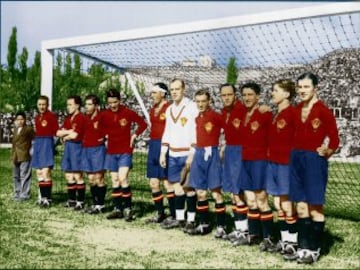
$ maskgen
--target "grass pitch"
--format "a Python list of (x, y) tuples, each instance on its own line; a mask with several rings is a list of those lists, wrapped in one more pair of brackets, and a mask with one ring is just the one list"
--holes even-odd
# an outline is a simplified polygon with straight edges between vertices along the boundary
[[(283, 261), (279, 254), (259, 253), (257, 246), (232, 247), (229, 242), (214, 239), (212, 235), (207, 235), (202, 237), (185, 235), (181, 230), (174, 230), (166, 231), (155, 225), (145, 225), (144, 220), (152, 214), (153, 210), (149, 188), (143, 172), (145, 159), (144, 155), (139, 155), (130, 176), (132, 184), (134, 202), (137, 219), (130, 224), (122, 220), (106, 220), (105, 214), (92, 216), (62, 208), (66, 199), (65, 182), (61, 173), (57, 168), (54, 172), (54, 205), (49, 209), (41, 209), (36, 206), (37, 188), (35, 179), (32, 184), (32, 199), (21, 203), (12, 201), (13, 184), (12, 179), (12, 169), (9, 159), (9, 150), (0, 148), (0, 268), (17, 268), (22, 269), (35, 268), (39, 269), (52, 268), (88, 269), (101, 268), (143, 268), (147, 269), (182, 268), (196, 269), (215, 268), (273, 268), (356, 269), (360, 269), (360, 223), (356, 220), (327, 216), (325, 233), (323, 238), (322, 255), (319, 262), (311, 266), (305, 266)], [(110, 206), (109, 191), (107, 201)]]

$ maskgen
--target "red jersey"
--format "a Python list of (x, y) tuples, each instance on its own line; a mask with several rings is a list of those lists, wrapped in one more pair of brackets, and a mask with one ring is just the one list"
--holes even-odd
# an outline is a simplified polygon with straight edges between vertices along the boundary
[(75, 115), (68, 115), (65, 119), (63, 124), (62, 129), (69, 130), (71, 129), (78, 134), (77, 138), (75, 139), (70, 140), (70, 141), (75, 142), (81, 142), (83, 138), (85, 129), (85, 125), (86, 121), (85, 116), (80, 112)]
[(302, 122), (301, 118), (301, 114), (303, 103), (298, 104), (298, 105), (295, 109), (295, 130), (294, 141), (293, 145), (294, 149), (314, 151), (323, 144), (325, 137), (329, 137), (329, 143), (328, 148), (329, 148), (335, 151), (339, 145), (339, 138), (338, 131), (335, 118), (330, 109), (321, 101), (317, 101), (313, 106), (305, 122)]
[(242, 145), (242, 141), (243, 137), (239, 132), (241, 123), (244, 121), (246, 113), (246, 109), (244, 105), (240, 102), (237, 99), (232, 107), (229, 111), (227, 108), (223, 108), (221, 113), (224, 124), (224, 129), (226, 144), (229, 145)]
[(100, 111), (96, 111), (93, 115), (85, 115), (85, 127), (83, 139), (82, 143), (83, 147), (95, 147), (103, 144), (104, 142), (104, 135), (101, 126), (101, 113)]
[(243, 160), (267, 160), (267, 144), (268, 128), (271, 123), (272, 119), (272, 113), (270, 112), (260, 113), (258, 109), (255, 109), (248, 122), (243, 121), (241, 125), (241, 134), (243, 134)]
[(38, 137), (49, 137), (56, 136), (56, 133), (59, 128), (57, 117), (53, 112), (47, 110), (42, 114), (38, 114), (35, 119), (35, 123), (36, 135)]
[(155, 105), (150, 111), (150, 118), (151, 126), (150, 135), (150, 139), (157, 140), (161, 140), (165, 127), (165, 121), (166, 117), (165, 116), (165, 112), (168, 107), (171, 104), (167, 102), (165, 103), (164, 103), (159, 112), (155, 113), (156, 108), (157, 110), (158, 105)]
[(108, 135), (108, 139), (107, 154), (131, 154), (133, 149), (130, 147), (131, 133), (131, 128), (133, 123), (136, 123), (138, 126), (135, 134), (140, 135), (147, 127), (147, 125), (143, 118), (133, 111), (126, 107), (121, 104), (117, 112), (113, 112), (109, 109), (103, 112), (102, 117), (101, 117), (104, 130), (104, 133)]
[(196, 147), (218, 146), (219, 142), (220, 132), (223, 127), (223, 122), (220, 114), (209, 108), (208, 110), (198, 115), (195, 120), (196, 124), (196, 142), (197, 140)]
[(274, 117), (272, 123), (269, 127), (268, 134), (268, 160), (276, 163), (283, 164), (288, 164), (289, 162), (293, 139), (295, 128), (294, 118), (295, 116), (295, 111), (294, 107), (290, 105), (279, 113), (278, 115)]

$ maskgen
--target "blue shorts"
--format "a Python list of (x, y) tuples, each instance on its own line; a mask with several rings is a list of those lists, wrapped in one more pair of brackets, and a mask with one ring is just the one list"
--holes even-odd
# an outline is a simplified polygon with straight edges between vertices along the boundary
[(175, 157), (173, 157), (169, 156), (168, 163), (168, 181), (172, 183), (176, 183), (181, 181), (180, 176), (181, 172), (185, 165), (187, 158), (187, 156)]
[(104, 167), (105, 169), (110, 171), (111, 172), (118, 172), (119, 168), (124, 167), (132, 168), (132, 155), (130, 154), (106, 154), (105, 162)]
[(167, 179), (167, 168), (164, 168), (160, 166), (159, 160), (161, 149), (161, 140), (150, 140), (149, 143), (149, 147), (147, 159), (147, 177), (150, 178)]
[(290, 179), (289, 175), (290, 173), (290, 169), (289, 165), (285, 165), (272, 162), (268, 162), (267, 171), (266, 185), (266, 189), (267, 193), (276, 196), (284, 195), (288, 195), (289, 193), (289, 185)]
[(81, 168), (82, 166), (82, 171), (92, 173), (99, 172), (103, 170), (104, 170), (104, 162), (106, 153), (106, 149), (104, 145), (99, 145), (101, 146), (89, 147), (83, 147), (82, 152), (82, 161)]
[(82, 146), (80, 142), (78, 142), (66, 141), (65, 144), (64, 151), (61, 163), (61, 169), (66, 172), (77, 172), (82, 171), (81, 162), (82, 164), (81, 158), (82, 160)]
[(222, 173), (222, 187), (223, 191), (228, 192), (235, 194), (239, 194), (243, 192), (240, 187), (241, 185), (241, 171), (243, 167), (242, 160), (242, 146), (235, 146), (227, 145), (225, 148), (224, 159)]
[(294, 150), (291, 152), (290, 167), (290, 191), (289, 196), (291, 201), (298, 202), (303, 201), (313, 205), (323, 205), (325, 202), (325, 194), (328, 177), (328, 163), (327, 159), (321, 156), (316, 152), (298, 150)]
[(201, 189), (203, 190), (220, 188), (222, 183), (221, 182), (221, 166), (219, 154), (218, 147), (211, 147), (211, 154), (205, 162), (204, 158), (205, 150), (204, 148), (196, 148), (196, 149), (190, 170), (190, 177), (189, 186), (196, 189)]
[(54, 138), (52, 137), (35, 137), (33, 147), (33, 153), (31, 163), (31, 167), (33, 168), (40, 169), (50, 167), (51, 169), (54, 165), (54, 156), (55, 152), (54, 145)]
[(242, 176), (241, 187), (243, 190), (254, 191), (261, 190), (265, 190), (266, 188), (265, 183), (266, 175), (267, 161), (263, 160), (259, 160), (253, 161), (243, 160), (243, 165)]

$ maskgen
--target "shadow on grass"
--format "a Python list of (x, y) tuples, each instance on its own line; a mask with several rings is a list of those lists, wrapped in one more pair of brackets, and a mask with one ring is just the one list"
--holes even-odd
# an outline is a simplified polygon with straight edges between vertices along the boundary
[(334, 245), (336, 243), (344, 243), (344, 239), (338, 236), (334, 235), (329, 231), (326, 228), (325, 230), (322, 237), (321, 253), (324, 255), (330, 254), (329, 253), (331, 249)]

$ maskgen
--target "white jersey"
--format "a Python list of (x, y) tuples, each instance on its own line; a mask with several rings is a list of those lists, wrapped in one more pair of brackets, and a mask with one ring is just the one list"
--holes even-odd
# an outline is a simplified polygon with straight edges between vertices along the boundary
[(169, 155), (173, 157), (187, 156), (196, 144), (196, 128), (195, 119), (199, 113), (196, 104), (188, 98), (184, 97), (182, 101), (177, 106), (174, 102), (168, 107), (165, 113), (166, 120), (164, 132), (162, 138), (162, 147), (161, 152), (165, 152), (169, 149)]

